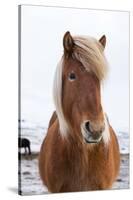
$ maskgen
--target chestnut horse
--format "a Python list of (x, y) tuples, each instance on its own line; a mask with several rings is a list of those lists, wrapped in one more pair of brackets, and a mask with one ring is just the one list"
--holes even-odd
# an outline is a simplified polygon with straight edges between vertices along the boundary
[(102, 36), (99, 41), (91, 37), (71, 36), (70, 32), (66, 32), (63, 39), (64, 54), (56, 70), (54, 84), (54, 100), (56, 109), (50, 121), (48, 131), (45, 139), (41, 147), (39, 158), (39, 169), (41, 178), (43, 182), (47, 187), (50, 192), (65, 192), (82, 191), (106, 189), (110, 189), (118, 174), (120, 162), (120, 156), (118, 142), (114, 131), (111, 126), (103, 109), (101, 101), (101, 84), (106, 76), (107, 68), (107, 62), (104, 54), (104, 50), (106, 43), (106, 37)]

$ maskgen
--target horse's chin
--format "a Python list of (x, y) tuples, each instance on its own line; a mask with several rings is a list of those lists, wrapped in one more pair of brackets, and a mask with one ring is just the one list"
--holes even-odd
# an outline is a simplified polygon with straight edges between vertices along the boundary
[(97, 139), (96, 140), (91, 138), (92, 139), (84, 137), (84, 139), (85, 143), (90, 144), (97, 144), (102, 140), (102, 136)]

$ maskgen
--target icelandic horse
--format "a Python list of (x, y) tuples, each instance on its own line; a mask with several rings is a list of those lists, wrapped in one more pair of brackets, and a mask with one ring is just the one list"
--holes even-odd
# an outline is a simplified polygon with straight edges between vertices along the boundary
[(53, 114), (49, 123), (49, 126), (46, 137), (42, 144), (39, 157), (39, 166), (40, 176), (43, 182), (47, 187), (49, 192), (53, 193), (95, 190), (107, 189), (111, 188), (119, 172), (120, 160), (120, 156), (119, 147), (116, 135), (107, 118), (102, 106), (101, 97), (101, 82), (105, 79), (107, 72), (107, 61), (104, 55), (104, 50), (106, 43), (106, 38), (104, 34), (99, 40), (97, 40), (91, 37), (71, 36), (70, 32), (66, 32), (63, 39), (64, 53), (57, 67), (54, 82), (54, 101), (56, 110)]

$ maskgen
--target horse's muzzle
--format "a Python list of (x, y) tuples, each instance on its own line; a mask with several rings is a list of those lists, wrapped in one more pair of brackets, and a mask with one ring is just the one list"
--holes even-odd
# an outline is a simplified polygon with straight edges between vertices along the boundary
[(102, 134), (105, 128), (104, 123), (101, 127), (100, 125), (97, 130), (92, 130), (92, 127), (91, 129), (89, 121), (84, 122), (81, 126), (81, 131), (85, 142), (88, 143), (98, 143), (100, 142), (102, 138)]

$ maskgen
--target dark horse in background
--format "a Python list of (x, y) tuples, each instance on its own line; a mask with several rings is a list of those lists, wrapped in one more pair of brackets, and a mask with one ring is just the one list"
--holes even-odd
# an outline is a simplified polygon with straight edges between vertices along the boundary
[[(18, 141), (18, 147), (20, 148), (24, 148), (25, 150), (25, 154), (29, 154), (30, 155), (31, 154), (30, 141), (26, 138), (20, 138), (19, 136)], [(27, 152), (27, 150), (28, 150), (28, 151)]]

